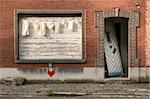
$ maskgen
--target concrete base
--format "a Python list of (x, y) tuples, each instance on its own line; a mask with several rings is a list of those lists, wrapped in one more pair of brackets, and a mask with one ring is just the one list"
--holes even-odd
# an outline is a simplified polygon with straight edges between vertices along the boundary
[(49, 77), (47, 73), (48, 69), (49, 68), (0, 68), (0, 79), (6, 78), (9, 77), (22, 77), (26, 79), (27, 80), (56, 80), (65, 81), (70, 80), (74, 81), (78, 80), (100, 82), (107, 82), (109, 80), (119, 80), (123, 81), (126, 80), (134, 82), (150, 82), (149, 80), (150, 76), (150, 67), (144, 68), (130, 68), (129, 71), (129, 77), (127, 78), (109, 78), (105, 79), (104, 67), (85, 67), (83, 68), (54, 68), (52, 69), (56, 72), (55, 73), (53, 77)]
[(87, 67), (83, 68), (54, 68), (52, 69), (56, 72), (55, 73), (53, 77), (49, 77), (47, 73), (48, 69), (49, 68), (0, 68), (0, 79), (2, 79), (8, 77), (22, 77), (28, 80), (62, 80), (60, 81), (69, 80), (89, 80), (100, 81), (104, 81), (104, 68)]
[(140, 68), (140, 82), (150, 82), (150, 67), (142, 67), (144, 68)]
[(139, 75), (140, 71), (139, 67), (130, 67), (129, 70), (129, 77), (131, 81), (135, 82), (139, 82)]

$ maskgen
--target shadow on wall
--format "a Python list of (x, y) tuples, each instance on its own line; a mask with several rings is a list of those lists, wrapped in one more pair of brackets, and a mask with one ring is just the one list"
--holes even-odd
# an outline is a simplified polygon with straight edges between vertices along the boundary
[(41, 74), (47, 72), (48, 69), (44, 68), (17, 68), (18, 71), (24, 73), (29, 73), (38, 74), (36, 73)]
[[(23, 73), (27, 73), (38, 74), (42, 74), (47, 72), (48, 70), (48, 68), (17, 68), (18, 71)], [(73, 73), (71, 74), (79, 73), (83, 73), (83, 68), (72, 68), (69, 67), (65, 68), (53, 68), (54, 71), (60, 73)]]

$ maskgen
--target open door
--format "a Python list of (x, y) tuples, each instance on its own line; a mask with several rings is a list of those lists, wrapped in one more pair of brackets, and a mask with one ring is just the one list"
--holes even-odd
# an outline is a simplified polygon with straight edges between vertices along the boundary
[(119, 76), (120, 77), (127, 77), (128, 73), (128, 19), (126, 18), (115, 18), (111, 17), (113, 18), (105, 18), (105, 25), (104, 42), (104, 46), (105, 62), (105, 69), (106, 71), (105, 76), (106, 78)]

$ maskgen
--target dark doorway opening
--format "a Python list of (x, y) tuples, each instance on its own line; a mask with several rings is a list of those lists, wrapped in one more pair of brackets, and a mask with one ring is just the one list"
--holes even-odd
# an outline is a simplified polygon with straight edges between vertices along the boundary
[(104, 50), (105, 62), (105, 78), (116, 77), (128, 77), (128, 20), (130, 19), (126, 18), (120, 17), (119, 18), (113, 17), (109, 18), (105, 18), (105, 31), (104, 46), (105, 52)]

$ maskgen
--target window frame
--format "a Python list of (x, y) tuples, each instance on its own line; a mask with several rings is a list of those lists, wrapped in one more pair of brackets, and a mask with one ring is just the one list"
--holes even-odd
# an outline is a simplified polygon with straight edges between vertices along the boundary
[[(14, 12), (15, 16), (14, 21), (14, 33), (15, 31), (14, 36), (14, 62), (17, 63), (85, 63), (86, 58), (85, 51), (85, 18), (84, 11), (82, 10), (15, 10)], [(55, 15), (60, 14), (58, 15), (63, 14), (81, 14), (82, 20), (82, 59), (47, 59), (31, 60), (25, 60), (19, 59), (19, 19), (20, 15), (26, 15), (24, 16), (28, 15), (26, 16), (30, 15), (37, 16), (47, 15), (51, 14), (49, 15), (53, 14), (57, 14)]]

